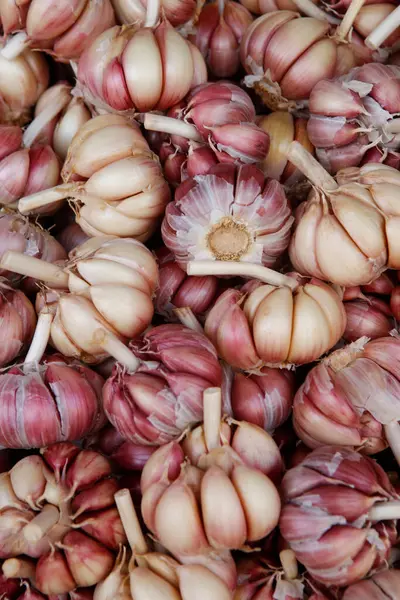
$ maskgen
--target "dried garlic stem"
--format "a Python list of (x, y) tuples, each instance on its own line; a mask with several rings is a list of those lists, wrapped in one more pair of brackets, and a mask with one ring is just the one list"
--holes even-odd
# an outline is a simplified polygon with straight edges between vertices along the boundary
[(204, 329), (194, 314), (190, 307), (186, 307), (182, 308), (177, 308), (173, 310), (174, 314), (177, 316), (181, 323), (190, 329), (199, 333), (204, 333)]
[(400, 424), (396, 421), (392, 421), (384, 426), (385, 433), (386, 437), (394, 456), (400, 466)]
[(337, 40), (346, 40), (348, 35), (359, 12), (363, 6), (366, 0), (352, 0), (352, 1), (347, 10), (336, 33)]
[(400, 501), (390, 501), (386, 502), (381, 502), (374, 505), (370, 510), (368, 514), (368, 518), (372, 521), (391, 520), (400, 518)]
[(214, 387), (212, 388), (207, 388), (203, 394), (203, 419), (204, 435), (207, 448), (209, 452), (216, 448), (220, 447), (220, 427), (222, 412), (222, 397), (221, 388)]
[(8, 60), (12, 60), (16, 58), (25, 50), (29, 47), (29, 42), (27, 33), (23, 32), (19, 32), (11, 37), (7, 42), (0, 52), (2, 57)]
[(139, 522), (130, 492), (127, 488), (117, 491), (114, 496), (117, 508), (129, 543), (133, 553), (136, 554), (145, 554), (149, 550)]
[(286, 579), (292, 580), (298, 578), (298, 565), (296, 557), (294, 552), (290, 549), (286, 549), (281, 551), (279, 555), (280, 560)]
[(57, 507), (51, 504), (47, 504), (36, 517), (25, 526), (22, 531), (23, 535), (27, 541), (34, 543), (39, 542), (46, 534), (54, 526), (58, 523), (60, 517), (60, 513)]
[(400, 25), (400, 5), (382, 21), (369, 35), (365, 40), (365, 44), (370, 48), (374, 49), (378, 49), (381, 45)]
[(178, 135), (197, 142), (202, 142), (203, 140), (200, 134), (197, 130), (195, 126), (179, 119), (151, 113), (146, 113), (144, 117), (144, 128), (147, 130), (167, 133), (173, 135)]
[(298, 7), (299, 11), (305, 15), (311, 17), (328, 22), (335, 25), (340, 24), (341, 20), (337, 18), (321, 9), (312, 2), (312, 0), (293, 0), (294, 4)]
[(54, 315), (48, 312), (41, 312), (38, 319), (34, 335), (28, 352), (25, 359), (24, 364), (25, 365), (32, 363), (39, 363), (46, 349), (50, 335), (52, 322), (54, 318)]
[(159, 20), (161, 5), (161, 0), (148, 0), (147, 3), (146, 16), (144, 26), (145, 27), (151, 28), (155, 26)]
[(287, 154), (288, 160), (296, 166), (309, 180), (315, 186), (324, 190), (333, 191), (339, 187), (335, 180), (299, 142), (295, 141), (290, 144)]
[(135, 372), (138, 368), (141, 362), (124, 343), (115, 335), (105, 329), (100, 329), (100, 328), (95, 331), (94, 336), (95, 341), (111, 356), (117, 360), (117, 362), (121, 364), (129, 370), (129, 372)]
[(61, 267), (37, 258), (13, 251), (7, 251), (0, 260), (0, 267), (7, 270), (26, 276), (31, 277), (50, 284), (55, 287), (64, 288), (68, 287), (68, 274), (64, 272)]
[(199, 276), (206, 275), (219, 275), (240, 276), (248, 278), (255, 278), (272, 285), (281, 286), (285, 286), (295, 290), (299, 285), (293, 278), (280, 273), (264, 266), (245, 262), (227, 261), (216, 261), (198, 260), (187, 263), (187, 271), (188, 275), (195, 275)]
[(27, 214), (36, 209), (53, 204), (54, 203), (67, 198), (71, 196), (76, 189), (76, 184), (70, 183), (72, 184), (62, 184), (30, 195), (20, 199), (18, 203), (18, 209), (21, 214)]
[(6, 578), (22, 578), (33, 579), (35, 575), (35, 571), (36, 569), (34, 561), (24, 559), (16, 558), (9, 558), (3, 563), (2, 568), (3, 573)]

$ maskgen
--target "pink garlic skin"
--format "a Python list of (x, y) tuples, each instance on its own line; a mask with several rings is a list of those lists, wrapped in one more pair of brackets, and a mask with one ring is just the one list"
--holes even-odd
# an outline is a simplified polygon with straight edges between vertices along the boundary
[[(36, 370), (32, 364), (32, 371), (25, 372), (16, 366), (0, 376), (0, 395), (4, 410), (0, 416), (0, 444), (8, 448), (39, 448), (55, 442), (78, 440), (102, 427), (105, 422), (101, 400), (101, 391), (104, 380), (98, 374), (76, 361), (67, 362), (59, 355), (53, 355)], [(37, 419), (39, 413), (41, 418)]]
[(54, 186), (59, 182), (60, 174), (60, 162), (51, 146), (35, 146), (29, 149), (21, 148), (22, 138), (22, 132), (15, 126), (0, 125), (0, 203), (6, 206), (15, 203), (23, 196), (35, 193)]
[(87, 241), (89, 237), (81, 228), (77, 223), (73, 222), (68, 225), (58, 234), (56, 239), (63, 247), (67, 253), (68, 253), (76, 247), (82, 244)]
[(196, 24), (196, 33), (188, 38), (198, 47), (206, 61), (208, 68), (213, 75), (219, 78), (232, 77), (238, 70), (240, 66), (239, 50), (241, 39), (253, 20), (251, 13), (241, 4), (228, 0), (225, 4), (221, 15), (217, 2), (213, 2), (204, 6), (201, 11)]
[(219, 250), (211, 248), (207, 237), (212, 229), (221, 225), (224, 229), (224, 219), (228, 219), (233, 227), (245, 228), (250, 243), (238, 254), (238, 260), (246, 260), (268, 266), (272, 266), (286, 249), (289, 243), (293, 218), (289, 204), (281, 185), (275, 180), (265, 179), (261, 171), (251, 164), (236, 168), (232, 165), (217, 165), (204, 177), (186, 180), (176, 191), (174, 201), (167, 205), (165, 216), (162, 225), (162, 234), (165, 245), (172, 251), (178, 264), (184, 266), (189, 260), (221, 258)]
[(161, 315), (169, 321), (178, 321), (177, 317), (173, 314), (173, 308), (182, 308), (189, 307), (195, 315), (201, 315), (206, 312), (213, 302), (218, 294), (221, 280), (214, 276), (205, 276), (201, 277), (189, 276), (185, 273), (175, 261), (173, 254), (165, 248), (160, 248), (156, 253), (159, 266), (159, 285), (156, 291), (155, 306), (156, 312)]
[(397, 537), (395, 521), (370, 522), (368, 518), (369, 509), (377, 502), (399, 499), (386, 474), (376, 462), (354, 451), (337, 446), (324, 446), (308, 455), (300, 465), (288, 471), (281, 482), (284, 501), (280, 519), (280, 531), (300, 561), (315, 580), (329, 586), (343, 586), (350, 585), (366, 577), (371, 570), (384, 564)]
[[(215, 349), (205, 336), (180, 325), (173, 324), (157, 326), (145, 333), (142, 338), (130, 341), (130, 347), (137, 357), (144, 360), (135, 374), (129, 374), (117, 364), (113, 371), (113, 375), (107, 380), (103, 389), (104, 409), (109, 420), (123, 438), (137, 444), (160, 445), (177, 438), (189, 426), (201, 421), (203, 413), (203, 392), (207, 387), (221, 386), (223, 382), (223, 372), (218, 360)], [(229, 412), (230, 391), (224, 384), (224, 412)]]
[[(168, 21), (164, 20), (154, 28), (145, 28), (139, 29), (134, 25), (126, 27), (115, 27), (108, 29), (94, 40), (81, 56), (78, 68), (78, 87), (82, 92), (84, 97), (96, 106), (114, 112), (124, 111), (137, 112), (146, 112), (152, 110), (166, 110), (182, 100), (192, 88), (207, 81), (207, 71), (205, 63), (198, 49), (179, 34)], [(142, 82), (146, 72), (148, 81), (145, 87)], [(106, 56), (103, 51), (105, 47), (109, 50)], [(143, 55), (147, 59), (144, 64)]]
[(295, 379), (294, 372), (285, 370), (264, 367), (259, 375), (244, 375), (240, 373), (235, 373), (232, 385), (232, 410), (234, 418), (252, 423), (270, 432), (274, 430), (285, 422), (290, 417), (295, 390)]
[(375, 574), (369, 579), (356, 583), (345, 590), (344, 594), (341, 600), (395, 600), (397, 599), (400, 587), (400, 570), (390, 569)]
[(316, 148), (317, 156), (321, 163), (329, 172), (334, 173), (343, 168), (356, 166), (370, 162), (382, 162), (390, 165), (392, 161), (398, 162), (398, 155), (396, 151), (400, 146), (400, 139), (397, 133), (390, 133), (386, 128), (400, 111), (400, 67), (371, 63), (354, 69), (337, 79), (319, 81), (312, 91), (309, 104), (310, 116), (307, 127), (309, 138)]
[(327, 21), (302, 17), (295, 9), (278, 11), (263, 15), (255, 20), (246, 31), (241, 43), (240, 54), (242, 65), (249, 75), (245, 80), (246, 85), (254, 88), (267, 106), (273, 110), (287, 109), (298, 105), (303, 106), (304, 101), (308, 100), (315, 85), (322, 80), (345, 74), (352, 68), (373, 60), (373, 52), (366, 47), (361, 37), (353, 33), (350, 43), (339, 43), (334, 36), (335, 30)]
[[(210, 146), (219, 162), (239, 165), (257, 163), (265, 159), (269, 149), (269, 135), (255, 123), (256, 119), (255, 107), (249, 95), (238, 86), (228, 81), (220, 81), (209, 83), (204, 83), (193, 89), (186, 99), (185, 103), (178, 104), (169, 111), (168, 115), (185, 120), (195, 125), (205, 143)], [(175, 147), (183, 152), (187, 153), (190, 148), (189, 142), (180, 136), (172, 135), (171, 141)], [(191, 166), (187, 165), (188, 176), (192, 167), (196, 173), (207, 171), (198, 169), (197, 163)], [(206, 155), (206, 165), (211, 163)]]
[(26, 0), (19, 5), (5, 1), (0, 8), (0, 21), (2, 22), (5, 35), (24, 30), (28, 37), (29, 45), (34, 49), (42, 49), (55, 57), (58, 61), (67, 62), (78, 59), (86, 47), (100, 34), (109, 27), (115, 26), (115, 16), (110, 0)]
[(34, 333), (36, 322), (36, 313), (32, 304), (22, 291), (15, 290), (0, 282), (0, 337), (7, 342), (0, 345), (0, 368), (13, 361), (30, 342)]
[(384, 337), (365, 343), (355, 343), (333, 353), (311, 370), (295, 396), (293, 407), (293, 423), (297, 434), (308, 447), (313, 448), (328, 444), (334, 444), (352, 447), (361, 447), (360, 451), (366, 454), (375, 454), (388, 446), (382, 425), (400, 419), (400, 341), (394, 337)]
[(357, 299), (344, 303), (347, 318), (346, 327), (343, 337), (347, 342), (353, 342), (362, 337), (365, 336), (371, 339), (387, 336), (394, 327), (393, 315), (388, 303), (382, 299), (371, 296), (364, 296), (364, 299)]
[[(67, 255), (62, 245), (45, 230), (36, 226), (28, 221), (24, 216), (11, 213), (5, 213), (0, 215), (0, 257), (8, 250), (12, 250), (42, 259), (49, 262), (54, 262), (66, 259)], [(19, 280), (18, 276), (4, 270), (0, 270), (0, 275), (12, 280)]]
[(397, 321), (400, 321), (400, 286), (398, 285), (393, 289), (390, 300), (390, 307), (392, 312), (394, 316)]

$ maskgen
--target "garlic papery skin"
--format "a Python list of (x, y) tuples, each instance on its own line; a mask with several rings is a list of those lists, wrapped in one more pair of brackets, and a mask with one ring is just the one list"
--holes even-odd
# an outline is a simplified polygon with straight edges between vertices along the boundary
[[(116, 552), (121, 544), (125, 543), (126, 537), (114, 501), (114, 495), (118, 488), (116, 480), (111, 477), (111, 466), (107, 459), (95, 452), (81, 449), (71, 443), (61, 443), (42, 448), (40, 456), (32, 455), (20, 460), (9, 473), (9, 478), (14, 495), (20, 502), (22, 508), (17, 511), (23, 521), (19, 527), (18, 536), (11, 536), (5, 530), (0, 544), (2, 558), (7, 559), (3, 564), (4, 573), (9, 572), (9, 563), (22, 555), (32, 558), (33, 575), (36, 589), (47, 595), (65, 594), (81, 587), (89, 587), (104, 579), (112, 569)], [(14, 511), (9, 502), (3, 501), (0, 511), (0, 518), (4, 519)], [(27, 576), (16, 569), (14, 576)]]
[[(59, 355), (53, 355), (41, 362), (35, 361), (20, 367), (13, 367), (7, 372), (0, 375), (0, 393), (3, 405), (8, 410), (0, 415), (0, 445), (10, 448), (39, 448), (52, 443), (80, 439), (98, 430), (104, 424), (105, 418), (103, 413), (101, 392), (104, 381), (102, 377), (76, 361), (68, 361)], [(35, 422), (36, 414), (42, 415), (40, 420)]]
[[(196, 18), (200, 8), (199, 3), (195, 0), (162, 0), (161, 7), (166, 19), (170, 22), (173, 27), (178, 27), (188, 23), (190, 25)], [(145, 25), (146, 18), (147, 0), (111, 0), (119, 23), (127, 25), (136, 23), (142, 26)]]
[(36, 314), (32, 304), (22, 291), (11, 288), (5, 281), (0, 281), (0, 336), (4, 341), (0, 348), (0, 367), (3, 367), (13, 361), (29, 344), (32, 338), (34, 332), (36, 321)]
[(369, 341), (365, 337), (339, 350), (335, 351), (310, 371), (303, 384), (296, 393), (293, 408), (293, 422), (298, 435), (306, 445), (312, 448), (327, 444), (333, 444), (360, 448), (360, 452), (371, 454), (381, 451), (390, 444), (397, 460), (400, 460), (398, 436), (396, 432), (397, 423), (400, 419), (400, 406), (399, 402), (400, 384), (399, 378), (400, 342), (397, 337), (385, 337)]
[[(2, 144), (0, 166), (0, 204), (6, 206), (14, 206), (22, 196), (33, 193), (38, 193), (57, 184), (60, 178), (60, 161), (50, 145), (36, 145), (32, 148), (22, 146), (17, 148), (15, 142), (17, 138), (10, 134), (10, 126), (0, 125), (0, 136), (5, 138)], [(20, 136), (22, 142), (22, 132)]]
[(398, 505), (398, 496), (384, 471), (375, 461), (354, 451), (336, 446), (324, 446), (308, 455), (301, 464), (289, 470), (282, 481), (283, 507), (280, 519), (281, 534), (314, 579), (329, 586), (346, 586), (363, 579), (371, 570), (384, 565), (397, 536), (395, 520), (386, 520), (386, 514)]
[(229, 78), (235, 75), (240, 66), (239, 48), (241, 40), (245, 32), (252, 22), (253, 18), (249, 11), (243, 6), (231, 0), (226, 0), (223, 4), (223, 8), (216, 2), (212, 2), (203, 6), (197, 19), (195, 27), (195, 34), (190, 35), (189, 39), (199, 48), (211, 73), (215, 76), (221, 78)]
[(349, 35), (354, 19), (364, 0), (354, 0), (353, 5), (348, 9), (348, 13), (336, 30), (327, 20), (313, 17), (301, 17), (297, 11), (283, 10), (265, 14), (255, 20), (247, 30), (242, 40), (240, 51), (242, 65), (248, 74), (244, 81), (246, 85), (253, 88), (267, 106), (273, 110), (285, 110), (304, 107), (313, 88), (319, 81), (342, 75), (354, 67), (374, 60), (374, 54), (364, 43), (361, 37), (353, 32)]
[(399, 125), (397, 120), (400, 109), (400, 67), (373, 63), (355, 68), (341, 77), (328, 81), (324, 80), (317, 83), (311, 93), (309, 102), (310, 116), (308, 124), (308, 134), (316, 149), (317, 156), (321, 163), (329, 172), (334, 173), (343, 168), (357, 166), (366, 162), (379, 162), (368, 156), (371, 148), (381, 153), (379, 161), (384, 163), (399, 157), (396, 152), (400, 147)]
[(67, 198), (72, 198), (76, 203), (77, 222), (86, 234), (93, 237), (104, 235), (123, 237), (133, 237), (145, 242), (154, 231), (170, 197), (170, 191), (157, 158), (150, 150), (137, 125), (129, 122), (123, 116), (106, 114), (89, 120), (79, 129), (68, 149), (68, 155), (62, 170), (64, 184), (49, 189), (44, 193), (27, 196), (19, 201), (19, 211), (25, 214), (36, 212), (39, 208)]
[(24, 132), (24, 145), (28, 147), (34, 144), (49, 144), (63, 161), (66, 159), (69, 147), (73, 138), (78, 131), (91, 117), (90, 112), (81, 98), (71, 96), (72, 87), (67, 82), (60, 82), (47, 89), (40, 97), (35, 107), (34, 118)]
[[(10, 250), (41, 259), (50, 262), (63, 261), (66, 257), (66, 252), (59, 242), (54, 238), (44, 229), (29, 222), (28, 219), (7, 209), (7, 212), (0, 212), (0, 259), (6, 252)], [(11, 281), (17, 281), (19, 278), (16, 274), (6, 269), (0, 269), (0, 275)]]
[[(128, 111), (133, 114), (137, 112), (146, 112), (152, 110), (166, 110), (182, 100), (193, 87), (207, 81), (207, 69), (203, 58), (198, 49), (179, 34), (167, 20), (162, 19), (160, 23), (154, 27), (139, 28), (135, 25), (111, 28), (102, 33), (86, 50), (81, 57), (78, 65), (77, 86), (85, 99), (99, 108), (115, 112)], [(107, 47), (107, 53), (102, 52)]]
[(361, 299), (355, 299), (344, 303), (347, 320), (346, 329), (342, 337), (348, 342), (353, 342), (362, 337), (366, 337), (372, 339), (388, 336), (391, 331), (394, 327), (394, 321), (392, 312), (388, 303), (381, 299), (368, 295)]
[(6, 45), (2, 52), (8, 59), (18, 57), (25, 48), (30, 47), (35, 50), (43, 50), (55, 57), (58, 61), (67, 62), (78, 59), (86, 47), (102, 32), (115, 24), (115, 16), (110, 0), (27, 0), (14, 7), (8, 2), (2, 4), (0, 15), (5, 35), (20, 31), (16, 36), (16, 40), (11, 38)]
[[(214, 344), (221, 358), (234, 367), (259, 374), (262, 367), (288, 367), (307, 363), (316, 360), (336, 344), (343, 334), (346, 324), (346, 317), (342, 301), (336, 291), (330, 286), (315, 278), (308, 280), (293, 273), (292, 281), (298, 284), (294, 290), (285, 285), (276, 285), (264, 284), (255, 280), (245, 285), (243, 291), (230, 289), (221, 294), (207, 316), (205, 323), (205, 333)], [(310, 337), (310, 331), (315, 332)]]
[(167, 207), (162, 226), (162, 232), (164, 243), (174, 254), (179, 265), (185, 266), (188, 261), (206, 260), (211, 261), (220, 260), (260, 264), (271, 267), (288, 246), (293, 219), (290, 207), (282, 187), (277, 181), (265, 179), (261, 171), (252, 165), (241, 166), (236, 168), (232, 165), (218, 165), (209, 171), (207, 175), (194, 177), (185, 181), (175, 192), (175, 199)]
[[(146, 130), (170, 135), (170, 144), (162, 147), (165, 153), (171, 152), (173, 147), (178, 154), (175, 159), (178, 163), (175, 168), (180, 174), (181, 180), (206, 173), (214, 166), (210, 159), (209, 150), (211, 149), (218, 163), (247, 164), (259, 163), (266, 157), (269, 147), (269, 135), (255, 123), (256, 116), (254, 104), (249, 95), (238, 86), (228, 81), (222, 81), (205, 83), (194, 88), (184, 101), (177, 104), (170, 109), (167, 117), (157, 114), (149, 113), (144, 116), (144, 126)], [(177, 174), (170, 173), (170, 179), (178, 180)], [(182, 163), (182, 154), (187, 156), (187, 161)]]
[(352, 585), (346, 589), (343, 596), (343, 600), (372, 600), (373, 598), (377, 598), (377, 600), (385, 600), (386, 598), (390, 598), (390, 600), (395, 600), (400, 584), (400, 571), (392, 568), (373, 574), (371, 578), (359, 582)]
[[(187, 455), (190, 463), (183, 463), (180, 472), (176, 468), (179, 459), (178, 448), (171, 444), (167, 450), (161, 446), (152, 456), (142, 473), (142, 513), (145, 523), (167, 549), (182, 561), (186, 558), (209, 551), (209, 546), (218, 551), (240, 549), (247, 541), (258, 541), (274, 529), (280, 512), (280, 499), (276, 488), (265, 472), (276, 474), (276, 468), (282, 467), (279, 450), (269, 435), (261, 429), (246, 423), (239, 423), (230, 440), (230, 428), (220, 422), (222, 401), (221, 389), (213, 387), (204, 391), (204, 425), (191, 432), (182, 444), (183, 454)], [(178, 513), (181, 518), (181, 528), (176, 529)], [(168, 470), (162, 470), (162, 463), (167, 458)], [(222, 513), (217, 508), (218, 503), (225, 507)]]
[(203, 410), (203, 391), (210, 386), (221, 386), (224, 381), (224, 411), (229, 413), (230, 392), (229, 379), (225, 378), (214, 347), (204, 335), (191, 330), (181, 325), (171, 324), (154, 327), (140, 338), (132, 341), (130, 347), (136, 357), (141, 361), (135, 373), (129, 373), (118, 365), (114, 368), (112, 376), (106, 381), (103, 392), (104, 409), (110, 421), (123, 438), (138, 444), (161, 445), (178, 438), (184, 430), (202, 420)]
[(0, 42), (0, 68), (0, 122), (3, 124), (10, 124), (23, 125), (29, 121), (30, 117), (31, 109), (47, 87), (49, 82), (49, 72), (47, 63), (43, 56), (39, 53), (26, 50), (19, 56), (11, 60), (4, 58), (1, 53), (4, 48), (4, 42)]
[(246, 375), (239, 372), (235, 373), (232, 384), (232, 411), (235, 419), (246, 421), (264, 429), (268, 432), (272, 432), (289, 418), (291, 412), (295, 390), (295, 377), (293, 371), (264, 367), (259, 374)]
[(144, 331), (150, 323), (153, 315), (152, 297), (158, 281), (158, 271), (156, 262), (150, 251), (135, 239), (99, 238), (90, 239), (70, 253), (70, 262), (62, 267), (14, 252), (5, 253), (0, 262), (2, 267), (23, 274), (32, 276), (53, 286), (54, 290), (37, 299), (38, 311), (45, 305), (55, 316), (50, 329), (50, 343), (65, 356), (74, 357), (90, 363), (100, 362), (111, 355), (133, 370), (138, 367), (138, 361), (124, 343)]
[(369, 163), (359, 168), (342, 169), (334, 180), (298, 143), (293, 142), (289, 151), (289, 158), (305, 172), (315, 187), (310, 194), (308, 200), (299, 206), (294, 232), (289, 247), (289, 253), (292, 264), (301, 273), (311, 275), (345, 287), (369, 284), (388, 268), (397, 268), (400, 263), (400, 254), (398, 248), (398, 241), (400, 229), (399, 210), (396, 200), (400, 178), (399, 171), (386, 165)]

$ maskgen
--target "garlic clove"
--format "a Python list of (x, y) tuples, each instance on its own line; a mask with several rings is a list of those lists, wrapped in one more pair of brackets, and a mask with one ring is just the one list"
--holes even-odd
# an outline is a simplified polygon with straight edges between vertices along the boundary
[(265, 475), (259, 471), (243, 466), (235, 466), (233, 469), (231, 479), (241, 501), (243, 509), (245, 513), (247, 524), (247, 541), (256, 541), (261, 539), (270, 533), (276, 526), (279, 520), (279, 516), (281, 507), (281, 503), (278, 491), (270, 479)]
[(206, 598), (222, 600), (230, 600), (232, 597), (230, 590), (222, 580), (205, 567), (201, 565), (186, 565), (177, 567), (177, 572), (179, 580), (179, 587), (182, 600), (203, 600)]
[(181, 600), (181, 596), (178, 590), (170, 583), (160, 576), (154, 573), (150, 569), (143, 567), (135, 567), (130, 574), (130, 589), (132, 597), (138, 600)]
[(255, 315), (253, 323), (253, 331), (254, 341), (257, 353), (263, 361), (267, 363), (278, 364), (285, 362), (288, 358), (292, 334), (293, 304), (293, 300), (292, 291), (287, 287), (282, 287), (276, 289), (262, 301)]
[(76, 585), (75, 581), (69, 569), (66, 561), (61, 551), (57, 550), (53, 548), (50, 552), (42, 556), (37, 563), (35, 577), (35, 585), (41, 592), (47, 595), (54, 595), (65, 594), (75, 589)]
[[(244, 512), (234, 486), (231, 482), (229, 476), (220, 468), (216, 466), (211, 466), (206, 472), (202, 480), (201, 489), (201, 506), (205, 532), (208, 540), (211, 546), (217, 549), (240, 549), (244, 544), (246, 540), (247, 528), (245, 516)], [(222, 512), (220, 509), (220, 502), (222, 497), (224, 500), (224, 507)]]
[(112, 570), (114, 563), (114, 555), (102, 545), (82, 533), (75, 531), (71, 531), (64, 537), (62, 545), (69, 568), (76, 583), (76, 587), (88, 587), (96, 584), (106, 577)]

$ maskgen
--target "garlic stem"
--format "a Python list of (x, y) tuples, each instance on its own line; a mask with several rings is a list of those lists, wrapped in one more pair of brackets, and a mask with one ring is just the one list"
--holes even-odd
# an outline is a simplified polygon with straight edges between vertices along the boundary
[(375, 504), (370, 510), (368, 514), (368, 518), (372, 521), (376, 521), (398, 519), (400, 516), (400, 501), (390, 501), (388, 502), (383, 502)]
[(33, 363), (39, 363), (44, 353), (47, 346), (50, 335), (51, 325), (54, 318), (54, 315), (48, 312), (41, 312), (38, 319), (34, 335), (28, 352), (24, 362), (24, 366)]
[(132, 499), (131, 495), (129, 490), (125, 488), (116, 492), (114, 496), (117, 508), (127, 537), (128, 541), (133, 553), (138, 554), (144, 554), (148, 551), (148, 547), (140, 525)]
[(281, 286), (287, 286), (293, 290), (297, 288), (298, 284), (295, 279), (263, 266), (251, 263), (231, 261), (217, 261), (198, 260), (187, 263), (187, 271), (188, 275), (219, 275), (240, 276), (250, 278), (255, 278), (272, 285)]
[(388, 442), (395, 458), (400, 466), (400, 425), (398, 421), (392, 421), (384, 426), (385, 434)]
[(95, 331), (94, 336), (95, 341), (111, 356), (117, 360), (117, 362), (121, 364), (129, 370), (129, 372), (134, 373), (138, 368), (141, 362), (122, 341), (115, 335), (105, 329), (100, 329), (100, 328)]
[(400, 6), (399, 6), (385, 18), (369, 35), (365, 40), (365, 44), (372, 49), (378, 49), (381, 45), (395, 30), (400, 24)]
[(199, 333), (204, 333), (204, 329), (200, 323), (190, 307), (186, 307), (182, 308), (177, 308), (173, 310), (174, 314), (177, 316), (181, 323), (190, 329)]
[(219, 15), (222, 16), (223, 16), (225, 7), (225, 0), (218, 0), (218, 7)]
[(159, 20), (161, 4), (161, 0), (148, 0), (147, 3), (146, 16), (144, 26), (150, 28), (155, 27), (155, 26)]
[(147, 130), (161, 132), (180, 136), (198, 142), (202, 142), (203, 140), (200, 134), (195, 126), (182, 120), (151, 113), (146, 113), (144, 117), (144, 128)]
[(18, 203), (18, 209), (20, 213), (27, 214), (34, 210), (54, 203), (72, 196), (73, 193), (76, 189), (76, 184), (61, 184), (59, 185), (30, 195), (20, 199)]
[(68, 285), (68, 274), (64, 272), (61, 267), (37, 258), (13, 251), (6, 251), (0, 261), (1, 268), (26, 276), (34, 278), (60, 288), (66, 288)]
[(51, 529), (58, 523), (60, 517), (60, 513), (57, 507), (51, 504), (46, 504), (39, 514), (22, 529), (22, 533), (24, 537), (28, 542), (35, 543), (39, 542), (46, 534)]
[(18, 558), (10, 558), (5, 560), (2, 566), (3, 575), (7, 578), (22, 578), (33, 579), (35, 575), (35, 563), (29, 560)]
[(336, 32), (336, 38), (340, 41), (346, 40), (348, 35), (359, 12), (363, 6), (366, 0), (352, 0), (341, 22), (341, 23)]
[(334, 25), (338, 25), (341, 21), (337, 18), (327, 12), (324, 11), (317, 6), (310, 0), (293, 0), (294, 3), (298, 8), (301, 13), (309, 17), (312, 17), (323, 21), (327, 21)]
[(71, 100), (70, 92), (67, 89), (60, 97), (56, 99), (33, 119), (29, 125), (25, 130), (23, 136), (23, 143), (26, 148), (29, 148), (32, 144), (40, 131), (66, 107)]
[(294, 164), (309, 180), (313, 185), (324, 190), (333, 191), (339, 187), (335, 180), (299, 142), (295, 141), (290, 144), (287, 154), (288, 160)]
[(207, 388), (203, 394), (203, 422), (204, 436), (208, 452), (209, 452), (216, 448), (220, 447), (220, 429), (222, 405), (222, 397), (221, 388), (214, 387), (212, 388)]
[(8, 60), (12, 60), (18, 57), (29, 45), (28, 35), (24, 32), (19, 32), (10, 38), (2, 49), (0, 53), (2, 57)]
[(284, 573), (286, 579), (291, 580), (298, 578), (298, 565), (295, 553), (290, 549), (286, 549), (281, 551), (279, 555), (280, 560)]

